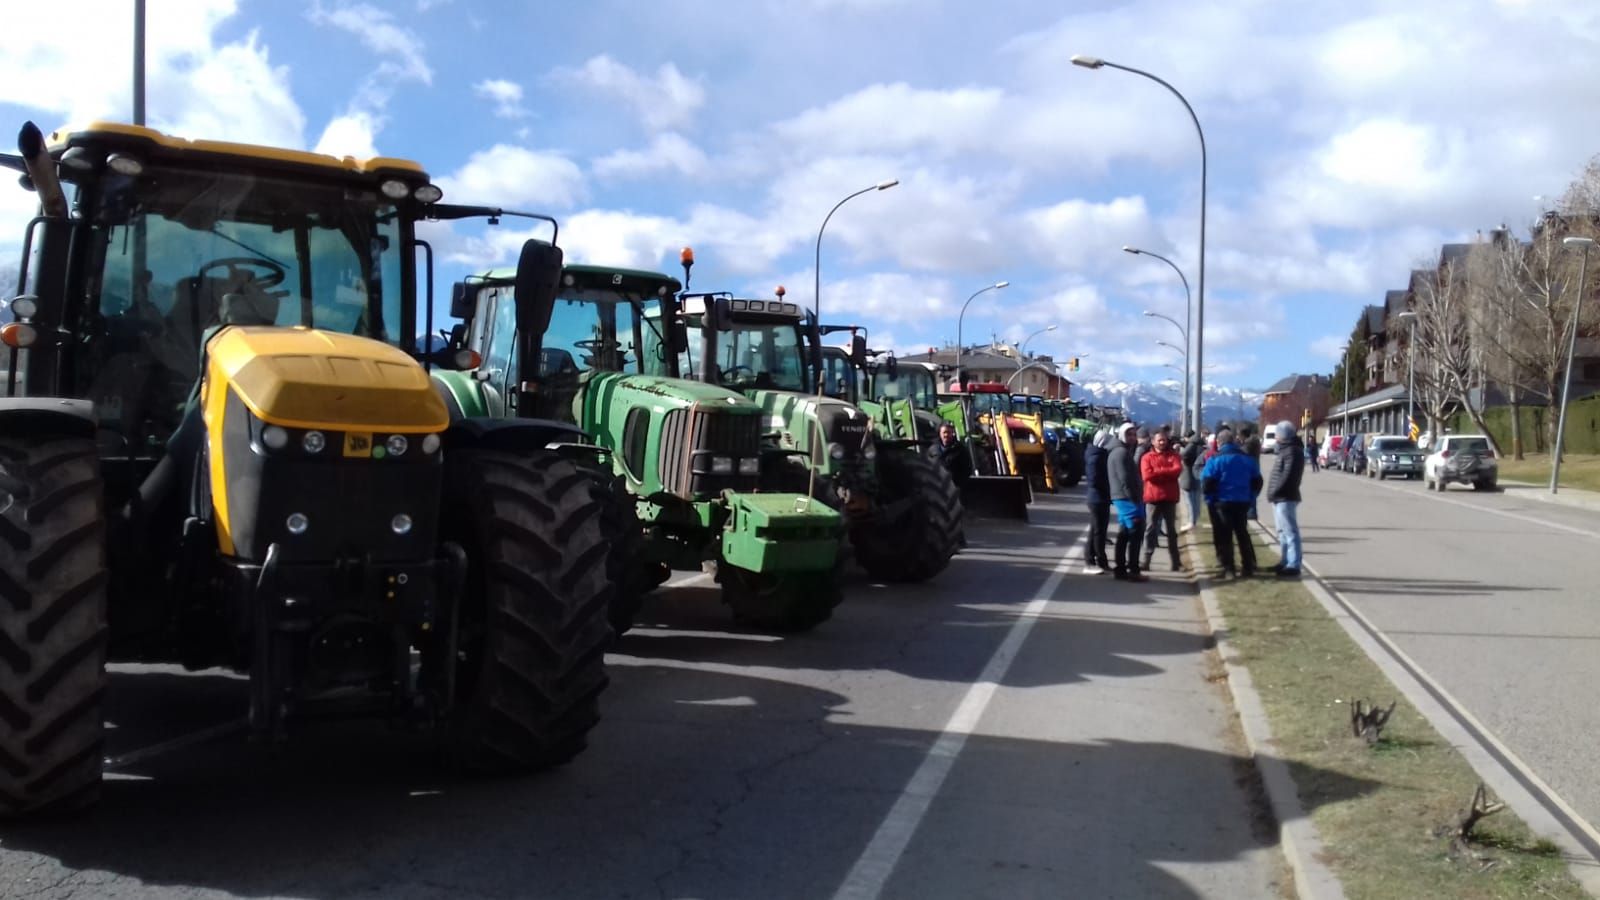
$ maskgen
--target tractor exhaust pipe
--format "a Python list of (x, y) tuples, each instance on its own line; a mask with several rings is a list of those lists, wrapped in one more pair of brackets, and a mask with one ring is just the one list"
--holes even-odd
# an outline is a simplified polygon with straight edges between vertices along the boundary
[(18, 135), (18, 148), (26, 169), (28, 181), (39, 196), (43, 215), (53, 218), (66, 218), (68, 211), (65, 196), (61, 187), (54, 162), (46, 151), (44, 137), (39, 128), (31, 121), (26, 121)]

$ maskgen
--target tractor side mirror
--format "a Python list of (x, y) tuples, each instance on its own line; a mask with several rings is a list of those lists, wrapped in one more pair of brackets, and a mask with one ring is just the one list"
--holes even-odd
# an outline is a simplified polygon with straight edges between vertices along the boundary
[(528, 334), (543, 335), (548, 327), (562, 272), (563, 254), (560, 248), (548, 243), (530, 239), (523, 246), (518, 263), (515, 287), (516, 309), (515, 314), (518, 329)]
[(687, 352), (689, 348), (689, 338), (687, 324), (680, 319), (675, 319), (668, 327), (668, 338), (672, 352), (677, 353)]
[(450, 308), (449, 314), (453, 318), (464, 321), (472, 319), (475, 293), (466, 282), (457, 282), (452, 285)]
[(715, 331), (722, 332), (733, 331), (734, 323), (730, 298), (723, 297), (713, 298), (707, 310), (707, 316), (708, 322)]
[(867, 356), (867, 345), (866, 338), (858, 332), (852, 335), (850, 351), (850, 360), (852, 366), (859, 369), (865, 367)]

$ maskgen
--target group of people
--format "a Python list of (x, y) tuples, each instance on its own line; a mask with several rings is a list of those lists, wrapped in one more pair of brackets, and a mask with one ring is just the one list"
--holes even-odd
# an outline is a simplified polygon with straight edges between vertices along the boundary
[[(1277, 577), (1299, 578), (1303, 552), (1297, 515), (1306, 460), (1305, 445), (1293, 424), (1285, 420), (1276, 425), (1277, 448), (1269, 479), (1263, 478), (1260, 462), (1262, 442), (1252, 423), (1220, 424), (1213, 433), (1201, 435), (1190, 429), (1177, 441), (1166, 424), (1152, 432), (1131, 422), (1096, 433), (1084, 456), (1085, 497), (1091, 520), (1084, 574), (1111, 574), (1119, 580), (1143, 582), (1164, 536), (1173, 573), (1183, 571), (1178, 535), (1208, 524), (1224, 577), (1254, 577), (1257, 573), (1257, 559), (1248, 523), (1257, 517), (1257, 502), (1264, 486), (1274, 512), (1282, 559), (1272, 568)], [(945, 422), (933, 452), (959, 484), (972, 474), (970, 457), (959, 444), (953, 427)], [(1111, 511), (1115, 510), (1118, 527), (1114, 542), (1110, 538)], [(1186, 522), (1178, 526), (1179, 503), (1186, 503)], [(1113, 557), (1107, 555), (1107, 544), (1114, 546)]]
[[(1086, 500), (1091, 520), (1084, 572), (1088, 574), (1111, 574), (1119, 580), (1144, 582), (1164, 534), (1173, 572), (1183, 571), (1177, 535), (1202, 526), (1200, 510), (1205, 507), (1223, 577), (1254, 577), (1258, 566), (1249, 530), (1263, 486), (1273, 507), (1282, 557), (1272, 570), (1281, 578), (1299, 577), (1302, 551), (1297, 514), (1305, 462), (1304, 447), (1293, 424), (1285, 421), (1276, 426), (1278, 447), (1269, 480), (1263, 479), (1260, 463), (1261, 442), (1252, 425), (1219, 425), (1214, 434), (1200, 435), (1191, 430), (1175, 442), (1168, 425), (1151, 432), (1130, 422), (1097, 434), (1085, 455)], [(1113, 543), (1109, 534), (1111, 510), (1116, 510), (1118, 529)], [(1186, 499), (1187, 521), (1178, 527), (1178, 505)], [(1115, 547), (1108, 559), (1107, 544)]]

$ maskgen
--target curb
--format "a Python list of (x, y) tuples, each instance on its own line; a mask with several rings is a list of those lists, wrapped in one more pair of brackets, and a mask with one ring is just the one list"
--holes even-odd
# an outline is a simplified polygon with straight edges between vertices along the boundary
[[(1247, 668), (1232, 662), (1233, 651), (1226, 622), (1220, 610), (1211, 579), (1200, 574), (1199, 566), (1194, 566), (1195, 579), (1218, 656), (1226, 672), (1228, 688), (1250, 753), (1260, 774), (1272, 813), (1277, 822), (1281, 849), (1292, 872), (1296, 893), (1303, 900), (1345, 900), (1342, 884), (1323, 862), (1324, 848), (1314, 824), (1305, 811), (1287, 764), (1270, 751), (1274, 739), (1265, 711)], [(1195, 545), (1199, 539), (1196, 528), (1186, 533), (1186, 544)]]

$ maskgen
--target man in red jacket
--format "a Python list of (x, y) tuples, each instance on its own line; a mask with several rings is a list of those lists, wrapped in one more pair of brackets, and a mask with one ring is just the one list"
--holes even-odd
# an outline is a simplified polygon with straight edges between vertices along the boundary
[(1166, 532), (1172, 572), (1182, 571), (1177, 538), (1176, 511), (1181, 495), (1179, 482), (1184, 466), (1181, 454), (1173, 447), (1167, 434), (1159, 432), (1153, 436), (1151, 449), (1140, 458), (1140, 468), (1143, 485), (1143, 498), (1147, 508), (1146, 517), (1150, 524), (1145, 540), (1142, 569), (1148, 571), (1162, 531)]

